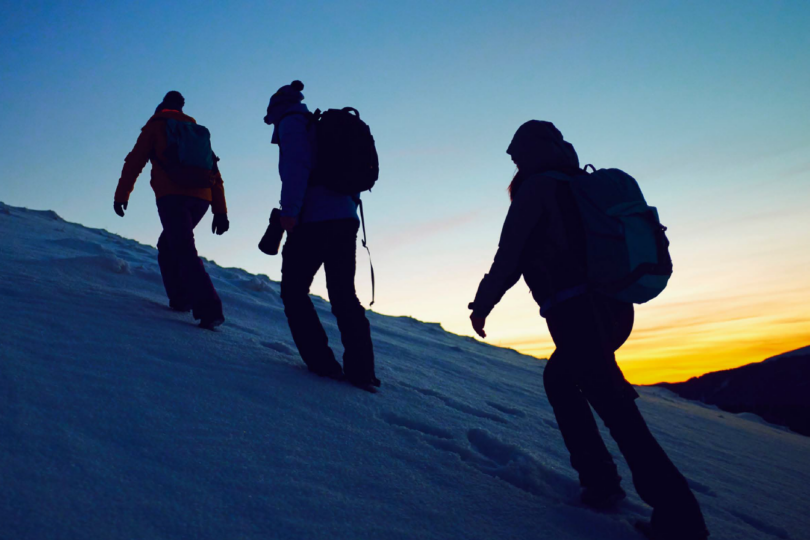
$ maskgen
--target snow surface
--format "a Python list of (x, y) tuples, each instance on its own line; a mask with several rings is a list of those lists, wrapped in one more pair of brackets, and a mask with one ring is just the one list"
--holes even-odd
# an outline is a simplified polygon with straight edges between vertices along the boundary
[[(578, 487), (542, 387), (543, 361), (444, 332), (439, 325), (370, 313), (382, 391), (377, 396), (308, 374), (297, 356), (284, 317), (276, 282), (235, 269), (206, 264), (224, 301), (228, 321), (217, 333), (198, 329), (188, 315), (168, 311), (153, 248), (104, 232), (64, 222), (55, 214), (0, 205), (0, 311), (3, 315), (0, 346), (0, 538), (183, 539), (193, 538), (376, 539), (639, 539), (631, 524), (650, 512), (634, 493), (626, 466), (619, 461), (630, 497), (616, 513), (595, 513), (578, 505)], [(641, 388), (640, 406), (662, 444), (692, 482), (715, 539), (810, 539), (810, 439), (683, 400), (660, 388)], [(336, 325), (325, 300), (314, 300), (337, 353), (341, 353)]]

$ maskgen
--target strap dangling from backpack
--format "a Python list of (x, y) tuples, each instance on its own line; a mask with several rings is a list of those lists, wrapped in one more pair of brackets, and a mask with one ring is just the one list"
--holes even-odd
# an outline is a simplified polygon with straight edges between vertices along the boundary
[(367, 250), (369, 257), (370, 268), (372, 289), (372, 300), (369, 307), (373, 306), (375, 302), (375, 277), (373, 265), (371, 257), (370, 250), (367, 244), (367, 240), (364, 216), (362, 200), (358, 197), (356, 201), (360, 210), (361, 221), (363, 236), (362, 242), (362, 246)]

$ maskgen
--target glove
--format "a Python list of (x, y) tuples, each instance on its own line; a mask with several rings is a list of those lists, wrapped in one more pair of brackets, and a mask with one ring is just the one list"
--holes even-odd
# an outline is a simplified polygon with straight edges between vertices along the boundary
[(128, 202), (114, 202), (114, 210), (117, 215), (123, 218), (125, 214), (124, 210), (127, 208)]
[(219, 235), (223, 234), (229, 230), (229, 221), (226, 214), (214, 214), (212, 225), (212, 233)]

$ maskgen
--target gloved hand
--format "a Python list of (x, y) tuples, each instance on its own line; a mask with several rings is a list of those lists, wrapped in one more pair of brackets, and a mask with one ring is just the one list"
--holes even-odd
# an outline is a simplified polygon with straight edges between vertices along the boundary
[(223, 234), (229, 230), (229, 221), (226, 214), (214, 214), (212, 225), (212, 233), (219, 235)]
[(477, 334), (482, 338), (486, 338), (486, 333), (484, 329), (486, 318), (482, 317), (478, 317), (474, 315), (470, 316), (472, 326), (476, 334)]
[(117, 215), (121, 217), (124, 217), (125, 213), (124, 211), (127, 207), (128, 203), (126, 202), (121, 203), (119, 202), (114, 202), (114, 210)]
[(281, 216), (280, 221), (282, 227), (288, 234), (296, 227), (297, 223), (297, 218), (290, 216)]

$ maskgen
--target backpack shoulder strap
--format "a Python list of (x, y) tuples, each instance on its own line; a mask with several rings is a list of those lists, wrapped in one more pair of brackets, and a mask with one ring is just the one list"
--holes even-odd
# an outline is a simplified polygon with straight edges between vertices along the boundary
[(369, 258), (371, 276), (372, 294), (372, 299), (369, 307), (373, 306), (375, 299), (375, 275), (369, 247), (368, 248), (367, 240), (365, 222), (362, 201), (359, 196), (353, 199), (358, 206), (360, 213), (363, 236), (362, 241), (362, 246), (367, 250)]

